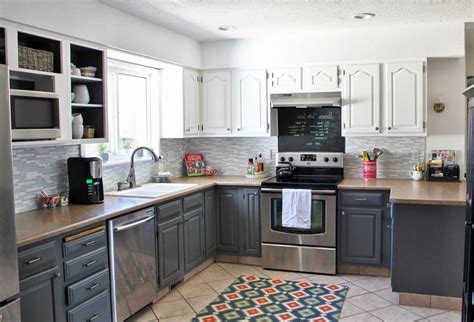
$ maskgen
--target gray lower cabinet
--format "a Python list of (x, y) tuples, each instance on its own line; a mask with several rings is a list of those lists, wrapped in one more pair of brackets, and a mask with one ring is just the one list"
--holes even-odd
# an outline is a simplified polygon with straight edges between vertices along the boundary
[(391, 262), (391, 219), (389, 205), (389, 193), (385, 191), (349, 190), (343, 190), (339, 192), (338, 207), (338, 246), (337, 246), (339, 262), (349, 264), (356, 264), (389, 267)]
[(185, 270), (187, 273), (204, 261), (206, 257), (205, 254), (205, 230), (204, 215), (203, 208), (200, 208), (193, 211), (184, 215), (184, 234), (185, 252), (184, 250), (185, 258)]
[(240, 254), (246, 256), (261, 256), (260, 212), (260, 194), (258, 189), (248, 189), (246, 188), (241, 191), (243, 194), (243, 198), (241, 199), (239, 212), (240, 224), (240, 243), (241, 245)]
[(159, 283), (161, 289), (171, 284), (176, 282), (183, 276), (185, 271), (184, 256), (183, 220), (184, 219), (180, 216), (165, 222), (158, 224), (158, 248), (159, 276)]
[(259, 189), (251, 188), (219, 188), (217, 191), (217, 208), (218, 214), (217, 227), (217, 235), (218, 239), (217, 246), (217, 251), (221, 254), (248, 256), (261, 256), (260, 209), (260, 193)]
[(206, 258), (212, 257), (216, 253), (217, 245), (217, 227), (216, 204), (216, 193), (215, 189), (205, 191), (204, 204), (205, 226), (205, 246)]
[(350, 263), (368, 264), (379, 265), (381, 261), (382, 233), (381, 234), (382, 224), (382, 211), (378, 209), (350, 208), (342, 208), (340, 218), (340, 257), (343, 262)]
[(60, 269), (56, 266), (54, 267), (29, 277), (25, 278), (20, 281), (20, 290), (21, 288), (20, 299), (22, 322), (43, 322), (56, 321), (60, 320), (61, 312), (61, 308), (59, 298), (59, 294), (61, 293), (60, 284)]
[(217, 225), (217, 251), (221, 253), (234, 254), (238, 254), (240, 250), (239, 243), (239, 188), (217, 188), (217, 210), (218, 214)]

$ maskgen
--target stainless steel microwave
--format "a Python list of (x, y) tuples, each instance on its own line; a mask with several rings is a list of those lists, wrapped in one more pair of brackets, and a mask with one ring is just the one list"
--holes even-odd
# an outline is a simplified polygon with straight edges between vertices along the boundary
[(12, 140), (30, 140), (55, 139), (61, 137), (59, 103), (59, 97), (56, 93), (42, 92), (37, 92), (18, 90), (11, 90), (11, 116)]

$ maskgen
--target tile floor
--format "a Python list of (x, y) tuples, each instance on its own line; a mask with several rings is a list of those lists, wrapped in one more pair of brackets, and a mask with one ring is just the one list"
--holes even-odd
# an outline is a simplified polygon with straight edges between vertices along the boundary
[(332, 276), (265, 270), (260, 267), (225, 263), (213, 263), (200, 273), (176, 288), (156, 303), (145, 308), (126, 321), (154, 322), (189, 321), (203, 308), (208, 304), (236, 278), (241, 275), (251, 275), (292, 280), (305, 280), (311, 282), (324, 284), (335, 283), (346, 285), (350, 287), (346, 301), (343, 308), (340, 321), (431, 321), (456, 322), (461, 321), (461, 312), (398, 305), (398, 295), (391, 291), (389, 278), (358, 275), (342, 275)]

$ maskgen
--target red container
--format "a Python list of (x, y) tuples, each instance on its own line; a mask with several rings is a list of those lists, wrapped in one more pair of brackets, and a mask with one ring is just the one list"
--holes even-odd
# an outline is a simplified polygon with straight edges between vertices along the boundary
[(377, 167), (377, 162), (375, 161), (363, 161), (363, 179), (366, 180), (372, 180), (376, 179)]

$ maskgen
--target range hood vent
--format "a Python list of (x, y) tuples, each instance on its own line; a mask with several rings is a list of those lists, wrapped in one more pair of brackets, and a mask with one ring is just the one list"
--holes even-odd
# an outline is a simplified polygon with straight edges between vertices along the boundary
[(341, 106), (341, 97), (340, 92), (325, 92), (323, 93), (302, 93), (280, 94), (271, 94), (271, 107), (274, 108), (290, 107), (301, 108), (307, 108), (328, 107)]

